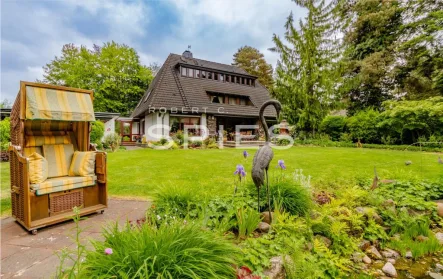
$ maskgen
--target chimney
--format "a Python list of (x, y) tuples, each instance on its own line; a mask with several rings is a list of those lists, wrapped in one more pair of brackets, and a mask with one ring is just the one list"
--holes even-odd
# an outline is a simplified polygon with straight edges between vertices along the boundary
[(189, 50), (185, 50), (182, 55), (184, 58), (188, 59), (192, 59), (193, 57), (193, 55), (191, 51)]

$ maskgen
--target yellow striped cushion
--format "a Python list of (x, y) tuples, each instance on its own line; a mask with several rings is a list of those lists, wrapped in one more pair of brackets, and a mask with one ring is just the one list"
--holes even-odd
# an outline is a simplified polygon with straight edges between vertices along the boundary
[(75, 151), (70, 167), (69, 172), (69, 176), (92, 176), (96, 173), (94, 172), (95, 166), (95, 159), (96, 153), (94, 152), (83, 152)]
[(31, 154), (36, 153), (40, 154), (40, 155), (44, 154), (42, 152), (42, 147), (35, 146), (37, 147), (26, 147), (22, 150), (24, 151), (23, 154), (25, 157), (29, 157)]
[(31, 184), (40, 183), (46, 180), (48, 176), (48, 163), (46, 159), (41, 155), (35, 152), (28, 157), (29, 161), (29, 179)]
[(51, 135), (47, 136), (26, 136), (26, 143), (25, 147), (40, 146), (52, 144), (67, 144), (71, 143), (71, 141), (70, 136), (66, 135), (62, 136)]
[(31, 184), (31, 189), (34, 190), (36, 195), (42, 195), (50, 193), (75, 189), (95, 185), (97, 177), (95, 176), (82, 177), (76, 176), (78, 177), (64, 177), (52, 178), (48, 179), (42, 183), (36, 184)]
[(57, 144), (55, 145), (43, 145), (43, 153), (48, 162), (49, 169), (48, 174), (48, 178), (64, 176), (68, 176), (69, 167), (71, 163), (72, 157), (74, 153), (73, 144)]

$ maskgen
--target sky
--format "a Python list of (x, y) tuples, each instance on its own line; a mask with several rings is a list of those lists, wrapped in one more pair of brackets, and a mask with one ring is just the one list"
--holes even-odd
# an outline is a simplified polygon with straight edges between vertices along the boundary
[(152, 63), (162, 64), (170, 52), (180, 54), (190, 45), (195, 58), (230, 64), (234, 53), (242, 46), (247, 45), (257, 48), (264, 54), (266, 60), (274, 66), (279, 56), (267, 49), (273, 46), (272, 37), (274, 33), (280, 36), (284, 36), (284, 24), (288, 15), (292, 11), (296, 20), (306, 13), (290, 0), (166, 0), (147, 1), (135, 0), (128, 1), (122, 0), (109, 1), (87, 0), (2, 0), (0, 5), (1, 13), (1, 100), (8, 99), (13, 102), (18, 91), (20, 80), (34, 81), (43, 77), (43, 66), (59, 55), (64, 44), (84, 45), (90, 48), (95, 44), (100, 45), (109, 41), (125, 44), (136, 49), (140, 57), (141, 63), (148, 66)]

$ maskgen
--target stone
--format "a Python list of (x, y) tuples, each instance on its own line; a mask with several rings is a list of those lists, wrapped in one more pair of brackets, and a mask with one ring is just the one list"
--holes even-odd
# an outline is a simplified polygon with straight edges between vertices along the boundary
[(368, 249), (370, 247), (371, 243), (367, 240), (362, 240), (359, 245), (359, 248), (364, 251)]
[(268, 223), (264, 222), (260, 222), (258, 225), (257, 229), (259, 229), (257, 230), (263, 233), (268, 233), (270, 229), (271, 226)]
[(387, 261), (394, 265), (395, 265), (396, 261), (396, 260), (392, 258), (388, 258), (390, 259), (387, 259)]
[(437, 203), (437, 212), (438, 216), (443, 217), (443, 203)]
[(412, 252), (411, 251), (407, 251), (405, 254), (405, 258), (408, 259), (412, 259), (413, 257)]
[(427, 275), (430, 277), (434, 279), (443, 279), (443, 276), (441, 274), (433, 272), (427, 272)]
[[(282, 256), (278, 256), (270, 259), (270, 268), (264, 271), (264, 275), (268, 277), (266, 278), (273, 279), (284, 279), (285, 277), (285, 273), (283, 257)], [(290, 260), (287, 256), (286, 261)]]
[(381, 253), (385, 258), (389, 258), (398, 259), (400, 257), (399, 253), (394, 250), (390, 249), (386, 249), (381, 252)]
[(443, 265), (439, 263), (438, 262), (435, 266), (435, 271), (438, 272), (443, 271)]
[[(268, 224), (271, 224), (271, 220), (269, 216), (269, 211), (264, 211), (266, 212), (262, 212), (261, 215), (262, 221)], [(274, 220), (274, 214), (272, 211), (271, 214), (272, 220)]]
[(397, 276), (397, 272), (395, 268), (392, 263), (388, 262), (383, 266), (382, 270), (384, 273), (390, 277), (392, 277), (396, 278)]
[(389, 200), (385, 200), (383, 203), (384, 206), (395, 206), (395, 201), (391, 200), (393, 199), (387, 199)]
[(367, 264), (371, 264), (372, 262), (372, 260), (366, 255), (365, 255), (362, 260), (363, 262), (363, 263)]
[(372, 246), (370, 246), (366, 251), (367, 255), (373, 259), (379, 260), (383, 259), (382, 255), (380, 253), (377, 249), (376, 247)]
[(425, 236), (421, 235), (420, 235), (416, 237), (416, 240), (420, 242), (424, 242), (428, 240), (429, 240), (429, 238)]
[(329, 238), (328, 238), (324, 236), (318, 235), (314, 237), (316, 238), (321, 241), (321, 242), (325, 244), (325, 246), (329, 248), (331, 246), (332, 242)]
[(393, 235), (390, 239), (393, 241), (399, 241), (401, 239), (401, 235), (397, 233)]
[(351, 258), (353, 262), (358, 263), (362, 262), (362, 260), (365, 255), (365, 254), (359, 252), (355, 252), (353, 253)]
[(357, 212), (366, 216), (369, 218), (372, 218), (376, 223), (381, 225), (383, 224), (383, 220), (382, 219), (375, 210), (375, 209), (368, 207), (356, 207), (355, 209)]
[(439, 232), (435, 234), (435, 236), (441, 245), (443, 245), (443, 233), (441, 232)]

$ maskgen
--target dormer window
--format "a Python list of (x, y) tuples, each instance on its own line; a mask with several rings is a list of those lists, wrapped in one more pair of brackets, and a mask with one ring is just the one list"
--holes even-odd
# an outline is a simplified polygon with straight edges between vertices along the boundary
[(247, 77), (232, 75), (226, 74), (210, 71), (206, 71), (197, 69), (189, 68), (185, 66), (180, 65), (179, 70), (180, 74), (184, 77), (197, 78), (207, 79), (217, 81), (232, 83), (241, 85), (254, 86), (255, 80)]

